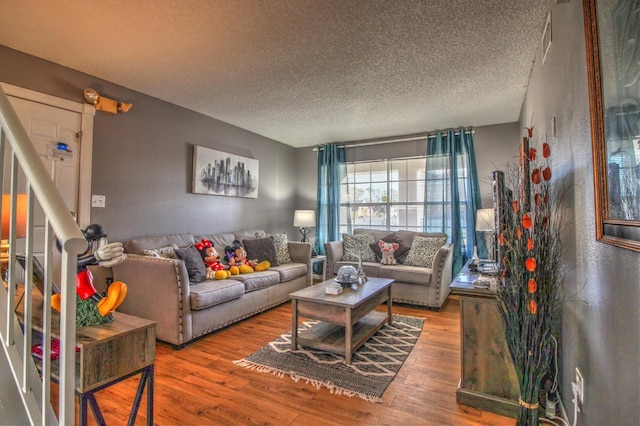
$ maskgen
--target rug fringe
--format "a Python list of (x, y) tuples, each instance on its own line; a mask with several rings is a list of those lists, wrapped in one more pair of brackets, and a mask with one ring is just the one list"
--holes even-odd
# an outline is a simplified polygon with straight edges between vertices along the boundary
[(323, 387), (328, 389), (332, 394), (339, 395), (343, 395), (349, 397), (357, 396), (369, 402), (376, 403), (384, 402), (382, 398), (377, 397), (339, 387), (330, 382), (325, 382), (309, 378), (290, 372), (286, 372), (272, 367), (268, 367), (260, 364), (249, 361), (246, 359), (232, 361), (235, 365), (259, 372), (264, 373), (270, 373), (279, 378), (283, 378), (288, 375), (293, 381), (298, 382), (302, 380), (318, 389)]

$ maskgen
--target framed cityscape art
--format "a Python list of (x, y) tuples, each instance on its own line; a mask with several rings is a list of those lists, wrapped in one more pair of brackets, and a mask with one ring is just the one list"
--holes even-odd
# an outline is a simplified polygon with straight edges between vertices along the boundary
[(195, 145), (193, 153), (193, 178), (192, 189), (193, 193), (237, 197), (258, 198), (259, 161), (254, 159), (231, 154), (201, 146)]

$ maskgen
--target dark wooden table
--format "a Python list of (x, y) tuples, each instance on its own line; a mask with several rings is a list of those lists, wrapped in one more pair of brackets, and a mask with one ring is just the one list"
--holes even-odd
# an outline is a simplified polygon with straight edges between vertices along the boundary
[(489, 278), (470, 272), (467, 263), (455, 278), (451, 285), (451, 294), (457, 295), (460, 301), (461, 329), (461, 377), (456, 395), (457, 403), (516, 418), (518, 411), (519, 389), (516, 373), (508, 349), (494, 291), (488, 288), (478, 288), (473, 285), (473, 280), (480, 278)]

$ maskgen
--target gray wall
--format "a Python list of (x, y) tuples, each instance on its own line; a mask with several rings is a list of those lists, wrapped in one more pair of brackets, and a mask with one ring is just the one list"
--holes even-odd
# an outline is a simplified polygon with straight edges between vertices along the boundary
[[(84, 87), (92, 87), (105, 96), (135, 104), (128, 113), (115, 115), (97, 111), (95, 116), (92, 193), (106, 195), (106, 208), (91, 208), (91, 222), (102, 224), (112, 241), (124, 241), (133, 237), (177, 232), (210, 233), (258, 228), (273, 232), (285, 232), (299, 240), (297, 233), (292, 225), (295, 196), (294, 148), (177, 106), (82, 73), (0, 46), (0, 81), (82, 103)], [(253, 199), (191, 194), (193, 144), (200, 145), (259, 160), (259, 199)]]
[(534, 139), (539, 146), (545, 134), (550, 135), (550, 123), (553, 116), (557, 118), (557, 138), (550, 141), (553, 159), (557, 164), (554, 168), (554, 177), (564, 178), (571, 189), (564, 206), (568, 217), (568, 228), (562, 240), (567, 252), (564, 262), (566, 274), (565, 286), (568, 299), (564, 306), (561, 357), (563, 400), (571, 420), (573, 420), (573, 406), (570, 382), (575, 378), (575, 367), (580, 368), (586, 384), (584, 405), (579, 424), (599, 425), (610, 424), (636, 425), (640, 420), (640, 324), (639, 312), (640, 292), (640, 253), (603, 244), (595, 240), (594, 192), (587, 78), (582, 2), (573, 1), (552, 6), (553, 41), (546, 60), (543, 65), (540, 50), (536, 58), (521, 115), (521, 125), (528, 124), (533, 116)]

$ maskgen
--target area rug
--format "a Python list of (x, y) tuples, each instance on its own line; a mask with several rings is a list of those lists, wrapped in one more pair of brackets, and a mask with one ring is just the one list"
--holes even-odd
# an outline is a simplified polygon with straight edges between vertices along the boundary
[[(372, 402), (381, 402), (385, 390), (393, 380), (413, 348), (422, 330), (425, 319), (407, 316), (393, 315), (393, 325), (386, 324), (352, 355), (352, 364), (347, 366), (342, 356), (301, 346), (297, 351), (291, 351), (291, 335), (290, 331), (271, 342), (257, 352), (243, 359), (234, 361), (234, 364), (261, 372), (270, 373), (282, 378), (288, 375), (296, 382), (303, 380), (319, 389), (323, 387), (338, 395), (357, 396)], [(307, 320), (299, 325), (299, 333), (318, 323), (314, 320)]]

